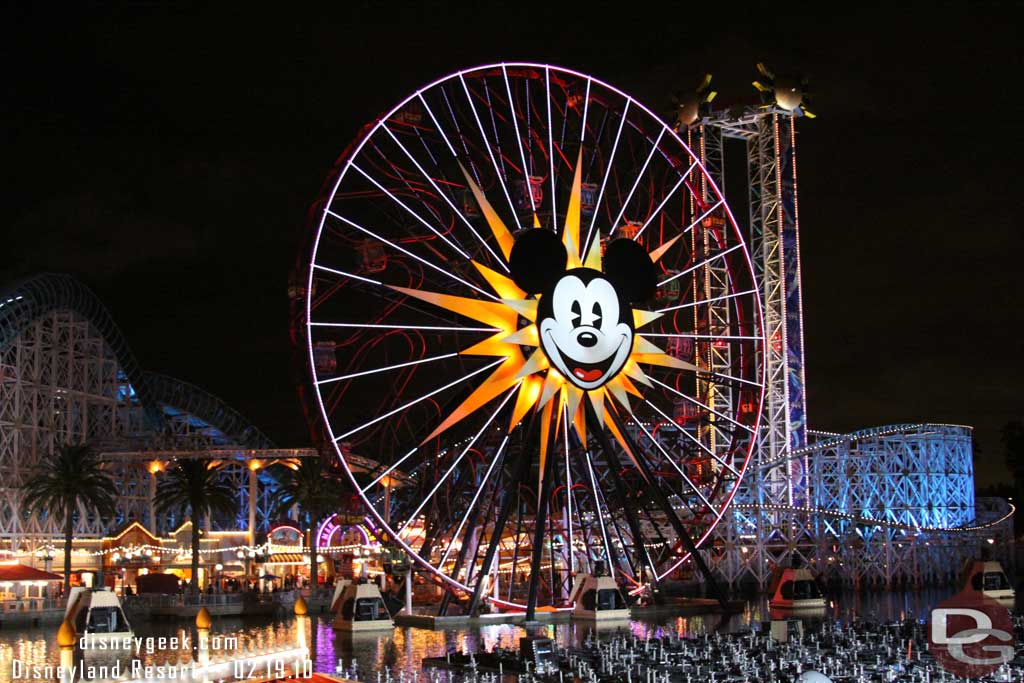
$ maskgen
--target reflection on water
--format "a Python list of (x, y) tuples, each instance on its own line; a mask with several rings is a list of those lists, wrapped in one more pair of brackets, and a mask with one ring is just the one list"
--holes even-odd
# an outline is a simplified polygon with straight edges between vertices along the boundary
[[(217, 618), (210, 635), (214, 646), (210, 657), (231, 656), (234, 652), (293, 646), (304, 637), (309, 644), (315, 671), (333, 672), (340, 658), (347, 668), (355, 657), (362, 672), (386, 668), (418, 672), (422, 657), (442, 656), (449, 651), (479, 652), (497, 647), (518, 648), (519, 638), (528, 633), (523, 627), (505, 624), (456, 628), (440, 631), (403, 627), (388, 631), (356, 635), (335, 631), (326, 617), (279, 620)], [(885, 622), (904, 619), (926, 620), (930, 607), (953, 593), (949, 588), (912, 593), (888, 593), (844, 594), (830, 601), (821, 620), (846, 622), (860, 620)], [(726, 632), (744, 630), (769, 618), (764, 599), (748, 603), (742, 612), (723, 619), (720, 615), (652, 616), (597, 629), (598, 637), (608, 629), (628, 628), (639, 637), (655, 637), (668, 634), (691, 636), (718, 630)], [(44, 628), (0, 629), (0, 683), (13, 681), (13, 661), (18, 660), (27, 665), (58, 665), (59, 649), (56, 644), (56, 625)], [(136, 635), (142, 637), (178, 637), (184, 647), (149, 652), (144, 648), (138, 657), (144, 665), (189, 663), (195, 655), (196, 633), (194, 627), (186, 628), (174, 622), (144, 622), (135, 620)], [(582, 623), (548, 624), (537, 629), (563, 646), (578, 644), (584, 640), (594, 627)], [(237, 644), (227, 640), (218, 641), (217, 636), (238, 638)]]

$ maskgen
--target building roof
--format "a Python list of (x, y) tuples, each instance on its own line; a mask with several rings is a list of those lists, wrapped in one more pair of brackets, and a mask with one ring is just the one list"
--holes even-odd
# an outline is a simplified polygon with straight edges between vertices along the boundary
[(63, 576), (58, 574), (41, 570), (26, 565), (14, 563), (16, 564), (0, 564), (0, 582), (44, 581), (63, 581)]

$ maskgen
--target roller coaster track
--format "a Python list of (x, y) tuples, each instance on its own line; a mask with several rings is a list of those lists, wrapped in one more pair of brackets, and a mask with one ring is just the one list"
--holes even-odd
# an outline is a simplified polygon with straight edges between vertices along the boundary
[(191, 384), (162, 375), (143, 371), (123, 334), (102, 302), (88, 287), (70, 275), (54, 273), (40, 273), (15, 282), (0, 290), (0, 353), (8, 349), (23, 332), (36, 321), (54, 311), (69, 310), (86, 319), (102, 337), (113, 354), (142, 407), (152, 428), (162, 432), (166, 426), (165, 407), (188, 413), (215, 427), (242, 447), (263, 449), (274, 448), (272, 441), (249, 421), (218, 398)]

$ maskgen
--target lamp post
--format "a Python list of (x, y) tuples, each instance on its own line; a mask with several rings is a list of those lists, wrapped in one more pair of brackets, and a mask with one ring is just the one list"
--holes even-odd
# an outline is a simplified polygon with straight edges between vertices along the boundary
[(52, 562), (55, 555), (53, 548), (48, 548), (44, 549), (40, 548), (35, 553), (36, 558), (42, 560), (44, 563), (44, 567), (45, 571), (50, 572), (51, 570)]
[(218, 593), (223, 592), (222, 573), (223, 568), (223, 564), (219, 563), (215, 564), (215, 569), (218, 574), (217, 584), (218, 582), (217, 591)]

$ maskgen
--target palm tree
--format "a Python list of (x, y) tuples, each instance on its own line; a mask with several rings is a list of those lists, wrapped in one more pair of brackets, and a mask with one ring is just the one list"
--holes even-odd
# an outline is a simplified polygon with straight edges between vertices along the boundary
[(279, 480), (279, 487), (274, 493), (272, 499), (275, 516), (284, 517), (293, 506), (298, 506), (303, 521), (310, 530), (310, 583), (312, 592), (316, 591), (318, 584), (318, 571), (316, 525), (325, 515), (338, 507), (339, 499), (337, 486), (325, 477), (319, 458), (303, 458), (295, 468), (287, 468)]
[(221, 476), (222, 465), (202, 460), (183, 459), (177, 461), (157, 484), (155, 507), (156, 513), (163, 514), (173, 511), (178, 517), (191, 516), (191, 575), (190, 588), (193, 593), (199, 592), (198, 572), (200, 545), (200, 523), (202, 518), (217, 514), (234, 515), (239, 507), (235, 491)]
[(113, 517), (116, 511), (116, 489), (115, 482), (105, 468), (99, 454), (88, 445), (74, 445), (66, 444), (41, 460), (39, 473), (28, 479), (23, 486), (25, 502), (30, 514), (39, 514), (45, 511), (53, 518), (63, 518), (64, 528), (64, 595), (68, 594), (70, 582), (73, 534), (76, 517), (79, 511), (95, 510), (103, 519)]

